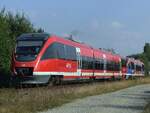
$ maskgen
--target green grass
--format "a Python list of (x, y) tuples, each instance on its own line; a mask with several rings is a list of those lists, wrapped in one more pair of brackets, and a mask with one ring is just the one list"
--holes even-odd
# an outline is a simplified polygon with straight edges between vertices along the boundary
[(149, 102), (145, 108), (143, 113), (150, 113), (150, 100)]
[(55, 108), (53, 107), (61, 106), (62, 104), (70, 102), (76, 99), (99, 94), (106, 93), (129, 87), (132, 86), (142, 84), (146, 84), (150, 83), (150, 78), (146, 77), (148, 78), (144, 78), (135, 80), (121, 81), (111, 82), (97, 83), (87, 84), (83, 84), (83, 86), (80, 85), (75, 87), (74, 86), (70, 87), (69, 86), (59, 87), (50, 88), (46, 87), (33, 88), (17, 89), (9, 88), (4, 89), (0, 89), (0, 113), (28, 113), (46, 110), (50, 108)]

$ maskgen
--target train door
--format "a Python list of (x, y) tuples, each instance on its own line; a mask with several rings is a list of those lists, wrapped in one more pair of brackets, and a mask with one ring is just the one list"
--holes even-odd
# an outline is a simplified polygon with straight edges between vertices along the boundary
[(81, 76), (82, 72), (81, 74), (82, 63), (82, 60), (80, 48), (76, 48), (77, 60), (77, 76)]
[(131, 63), (131, 62), (128, 61), (127, 66), (127, 70), (126, 79), (127, 79), (131, 78), (132, 74), (132, 67), (133, 67)]
[(104, 68), (103, 66), (104, 72), (103, 71), (105, 77), (107, 68), (106, 63), (107, 65), (106, 55), (104, 53), (103, 56), (104, 66), (103, 64)]
[(122, 78), (125, 79), (127, 71), (127, 60), (123, 58), (121, 60), (121, 68), (122, 74)]

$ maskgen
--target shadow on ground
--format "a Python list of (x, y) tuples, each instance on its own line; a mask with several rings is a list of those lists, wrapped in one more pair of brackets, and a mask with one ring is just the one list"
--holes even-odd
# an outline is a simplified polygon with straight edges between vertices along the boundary
[(116, 96), (119, 98), (124, 98), (131, 99), (140, 100), (137, 102), (141, 104), (141, 105), (133, 105), (135, 104), (131, 105), (115, 105), (111, 104), (113, 105), (109, 104), (102, 105), (102, 107), (109, 108), (126, 109), (133, 110), (138, 110), (143, 111), (145, 107), (145, 106), (144, 102), (143, 105), (141, 101), (142, 100), (146, 100), (148, 103), (150, 100), (150, 91), (145, 91), (141, 94), (123, 94), (120, 96)]
[(101, 105), (104, 107), (108, 108), (108, 107), (120, 109), (126, 109), (139, 110), (144, 110), (144, 106), (132, 106), (118, 105)]

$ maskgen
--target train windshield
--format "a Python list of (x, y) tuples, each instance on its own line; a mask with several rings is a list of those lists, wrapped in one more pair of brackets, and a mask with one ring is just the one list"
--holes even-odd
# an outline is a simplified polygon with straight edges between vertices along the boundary
[(43, 44), (43, 41), (19, 41), (17, 42), (16, 51), (16, 59), (20, 61), (25, 61), (34, 60), (39, 52)]

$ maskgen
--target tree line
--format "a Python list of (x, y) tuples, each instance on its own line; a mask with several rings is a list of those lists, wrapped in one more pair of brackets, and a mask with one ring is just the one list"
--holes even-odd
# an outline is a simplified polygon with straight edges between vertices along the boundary
[(4, 10), (6, 9), (4, 7), (1, 11), (0, 9), (0, 76), (3, 73), (8, 74), (10, 71), (11, 56), (13, 48), (14, 48), (16, 40), (16, 36), (17, 37), (23, 33), (36, 32), (43, 32), (43, 31), (40, 27), (39, 29), (35, 28), (28, 18), (26, 17), (24, 13), (19, 13), (13, 14), (12, 12)]

